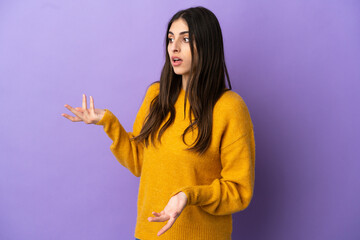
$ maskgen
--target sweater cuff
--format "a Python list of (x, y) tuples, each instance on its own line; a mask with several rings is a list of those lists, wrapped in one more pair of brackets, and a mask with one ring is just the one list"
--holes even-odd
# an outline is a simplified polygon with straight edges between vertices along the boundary
[(181, 189), (174, 192), (169, 196), (171, 196), (170, 198), (176, 195), (181, 192), (185, 193), (185, 194), (187, 197), (187, 201), (186, 206), (191, 205), (192, 205), (190, 201), (191, 201), (190, 199), (190, 195), (188, 191), (184, 190), (187, 188), (181, 188)]
[(179, 189), (171, 194), (172, 197), (180, 192), (184, 192), (187, 197), (187, 206), (190, 205), (201, 205), (202, 200), (203, 198), (207, 199), (211, 199), (212, 198), (211, 194), (212, 196), (211, 186), (209, 185), (202, 185), (198, 186), (194, 186), (184, 187), (180, 189)]
[(114, 115), (113, 116), (112, 112), (107, 109), (105, 109), (104, 108), (105, 112), (102, 118), (99, 122), (96, 123), (96, 125), (105, 125), (112, 120)]

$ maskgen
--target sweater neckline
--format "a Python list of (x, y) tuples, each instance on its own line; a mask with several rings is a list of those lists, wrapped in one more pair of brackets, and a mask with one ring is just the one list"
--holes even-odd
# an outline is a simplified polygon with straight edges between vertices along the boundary
[(185, 95), (185, 91), (182, 87), (179, 94), (180, 95)]

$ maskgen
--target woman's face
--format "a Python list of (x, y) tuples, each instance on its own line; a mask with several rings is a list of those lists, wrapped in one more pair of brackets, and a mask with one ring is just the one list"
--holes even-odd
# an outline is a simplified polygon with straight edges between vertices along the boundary
[(173, 67), (174, 71), (177, 75), (181, 75), (185, 78), (188, 79), (191, 67), (192, 58), (191, 53), (189, 37), (189, 31), (188, 26), (185, 20), (180, 18), (173, 22), (169, 30), (168, 35), (169, 42), (167, 48), (171, 63)]

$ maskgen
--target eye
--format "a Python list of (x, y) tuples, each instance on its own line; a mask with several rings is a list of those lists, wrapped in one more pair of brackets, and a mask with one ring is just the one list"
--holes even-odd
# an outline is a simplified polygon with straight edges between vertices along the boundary
[(175, 40), (172, 38), (168, 38), (169, 43), (170, 42), (173, 42)]
[(186, 38), (185, 36), (184, 41), (188, 43), (189, 42), (189, 38), (187, 36)]

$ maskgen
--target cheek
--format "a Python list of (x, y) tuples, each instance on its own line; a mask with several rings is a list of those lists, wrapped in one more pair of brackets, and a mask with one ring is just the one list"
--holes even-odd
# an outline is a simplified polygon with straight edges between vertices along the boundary
[(188, 47), (186, 53), (186, 58), (187, 58), (190, 63), (192, 59), (191, 53), (191, 51), (190, 47)]

